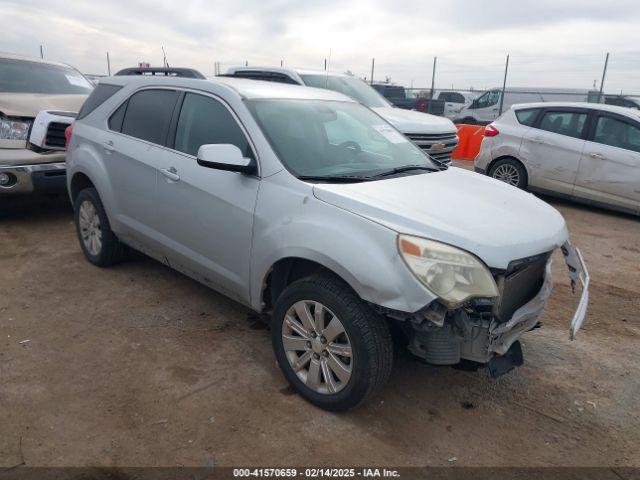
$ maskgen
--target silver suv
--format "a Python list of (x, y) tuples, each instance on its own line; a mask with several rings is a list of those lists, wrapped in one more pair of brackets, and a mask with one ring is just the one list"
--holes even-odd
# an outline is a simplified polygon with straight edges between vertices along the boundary
[[(578, 253), (569, 245), (566, 224), (558, 212), (538, 198), (495, 180), (456, 168), (441, 169), (427, 155), (374, 112), (343, 95), (327, 90), (230, 78), (215, 80), (139, 76), (102, 79), (84, 116), (74, 123), (67, 160), (68, 183), (80, 245), (89, 262), (104, 267), (125, 259), (128, 246), (137, 249), (259, 312), (270, 313), (273, 348), (285, 377), (303, 397), (327, 410), (345, 410), (358, 404), (384, 385), (391, 372), (394, 344), (407, 346), (414, 354), (432, 364), (453, 365), (465, 360), (487, 366), (495, 377), (522, 363), (519, 336), (535, 327), (551, 291), (550, 256), (555, 249), (562, 246), (574, 278), (589, 283)], [(580, 326), (586, 310), (587, 286), (571, 324), (572, 337)]]

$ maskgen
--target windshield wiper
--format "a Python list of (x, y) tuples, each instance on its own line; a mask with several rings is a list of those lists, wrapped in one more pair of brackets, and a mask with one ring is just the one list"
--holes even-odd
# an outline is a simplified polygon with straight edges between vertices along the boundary
[(342, 183), (352, 183), (366, 181), (373, 179), (371, 176), (352, 176), (344, 175), (342, 176), (336, 175), (318, 176), (308, 175), (297, 176), (300, 180), (309, 181), (314, 181)]
[(421, 165), (405, 165), (407, 166), (397, 167), (384, 172), (374, 175), (374, 177), (380, 177), (392, 175), (401, 173), (413, 170), (422, 170), (427, 171), (436, 172), (440, 171), (440, 169), (432, 167)]

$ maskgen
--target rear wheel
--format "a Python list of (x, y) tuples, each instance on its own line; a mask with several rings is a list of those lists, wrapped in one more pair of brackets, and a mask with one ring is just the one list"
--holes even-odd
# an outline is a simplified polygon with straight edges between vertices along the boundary
[(97, 191), (93, 188), (85, 188), (77, 196), (74, 203), (74, 216), (77, 233), (81, 248), (87, 260), (95, 265), (103, 267), (109, 266), (124, 260), (126, 253), (126, 246), (120, 242), (112, 231), (105, 211)]
[(386, 321), (374, 312), (343, 282), (334, 276), (322, 274), (299, 280), (287, 287), (276, 303), (272, 320), (272, 340), (278, 363), (288, 381), (305, 399), (324, 409), (334, 411), (347, 410), (359, 404), (383, 387), (390, 374), (393, 358), (393, 344)]
[(520, 162), (514, 159), (506, 159), (500, 160), (491, 167), (489, 174), (491, 177), (504, 182), (521, 189), (525, 189), (527, 185), (527, 176), (526, 171)]

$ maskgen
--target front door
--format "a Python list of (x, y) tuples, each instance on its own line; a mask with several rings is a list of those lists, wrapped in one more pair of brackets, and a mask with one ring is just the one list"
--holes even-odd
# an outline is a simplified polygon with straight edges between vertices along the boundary
[(520, 150), (520, 155), (527, 165), (530, 176), (529, 185), (568, 195), (572, 194), (583, 148), (585, 143), (584, 135), (588, 114), (586, 110), (548, 109), (541, 115), (532, 128), (528, 129), (524, 135)]
[(200, 146), (206, 144), (232, 144), (238, 146), (245, 156), (256, 159), (245, 133), (228, 107), (222, 101), (209, 96), (187, 92), (184, 97), (175, 127), (175, 135), (159, 162), (156, 204), (157, 214), (157, 226), (168, 262), (175, 268), (183, 271), (227, 295), (245, 303), (249, 301), (249, 269), (254, 209), (259, 185), (258, 177), (199, 166), (196, 159), (197, 152)]
[(581, 160), (574, 192), (576, 196), (604, 203), (616, 205), (636, 212), (640, 211), (640, 124), (626, 117), (605, 113), (598, 113), (595, 118)]
[(501, 95), (501, 91), (497, 90), (492, 90), (486, 92), (474, 102), (470, 108), (476, 105), (474, 117), (481, 124), (488, 124), (497, 118), (499, 113), (499, 104)]

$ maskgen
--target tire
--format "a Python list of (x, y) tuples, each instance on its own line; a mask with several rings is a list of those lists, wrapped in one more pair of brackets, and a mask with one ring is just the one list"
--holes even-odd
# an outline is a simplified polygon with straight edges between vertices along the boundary
[(476, 125), (479, 123), (472, 117), (465, 117), (460, 123), (467, 125)]
[(84, 188), (77, 196), (74, 202), (74, 221), (79, 242), (86, 259), (91, 263), (100, 267), (106, 267), (119, 263), (125, 258), (127, 251), (126, 246), (120, 242), (111, 229), (109, 221), (97, 191), (93, 188)]
[[(375, 312), (353, 292), (349, 286), (337, 277), (324, 273), (298, 280), (289, 285), (277, 300), (272, 319), (272, 341), (278, 363), (287, 380), (302, 397), (320, 408), (331, 411), (344, 411), (359, 405), (382, 388), (390, 376), (393, 360), (393, 343), (386, 320)], [(305, 327), (296, 309), (307, 312), (314, 325), (318, 302), (322, 306), (324, 329), (317, 325), (318, 334), (308, 327), (306, 336), (298, 330)], [(302, 366), (297, 373), (292, 365), (298, 360)], [(291, 328), (291, 319), (297, 324), (296, 331)], [(313, 372), (317, 373), (315, 382)]]
[(504, 182), (517, 188), (526, 189), (528, 181), (527, 173), (523, 165), (518, 160), (510, 158), (506, 158), (495, 162), (491, 167), (488, 174), (493, 178)]

